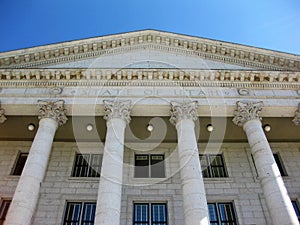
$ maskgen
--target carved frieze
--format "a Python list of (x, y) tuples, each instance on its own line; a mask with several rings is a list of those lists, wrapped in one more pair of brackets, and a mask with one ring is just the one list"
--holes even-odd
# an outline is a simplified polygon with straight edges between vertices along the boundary
[(238, 101), (236, 104), (237, 104), (237, 108), (234, 112), (234, 114), (233, 123), (239, 126), (242, 126), (247, 122), (251, 120), (261, 120), (261, 118), (259, 115), (261, 111), (263, 106), (263, 102), (259, 102), (255, 103), (251, 102), (246, 102), (246, 103)]
[(194, 121), (197, 120), (197, 101), (192, 101), (194, 102), (183, 103), (171, 102), (171, 108), (170, 112), (171, 114), (170, 121), (174, 126), (178, 123), (177, 122), (183, 119), (190, 119)]
[(188, 86), (221, 87), (234, 87), (244, 91), (240, 92), (245, 95), (245, 90), (251, 88), (264, 88), (294, 89), (299, 90), (300, 86), (300, 72), (259, 71), (243, 71), (221, 70), (206, 70), (188, 69), (184, 70), (174, 69), (124, 69), (120, 70), (114, 69), (0, 69), (0, 82), (1, 86), (9, 87), (24, 86), (30, 87), (35, 86), (52, 87), (59, 88), (71, 86), (148, 86)]
[(39, 113), (38, 118), (41, 119), (46, 118), (50, 118), (56, 121), (57, 121), (58, 125), (60, 126), (66, 123), (68, 119), (67, 120), (66, 114), (66, 110), (64, 107), (64, 101), (62, 100), (54, 101), (56, 102), (51, 101), (47, 101), (39, 100), (38, 103), (39, 110), (38, 115)]
[(126, 123), (129, 123), (131, 119), (130, 117), (131, 107), (131, 102), (130, 100), (126, 101), (117, 101), (119, 100), (114, 101), (104, 100), (104, 110), (105, 112), (104, 119), (109, 120), (113, 118), (119, 118), (123, 119)]

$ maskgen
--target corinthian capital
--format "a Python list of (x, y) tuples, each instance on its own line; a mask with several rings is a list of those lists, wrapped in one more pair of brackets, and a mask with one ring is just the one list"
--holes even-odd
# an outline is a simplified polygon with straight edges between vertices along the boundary
[(171, 102), (171, 109), (170, 114), (171, 112), (171, 117), (169, 121), (175, 126), (177, 123), (179, 121), (183, 119), (192, 119), (193, 121), (197, 120), (197, 101), (192, 101), (194, 102), (185, 103), (181, 104), (176, 102)]
[(233, 123), (239, 126), (242, 126), (247, 122), (251, 120), (261, 120), (261, 118), (259, 115), (261, 111), (263, 106), (263, 102), (259, 102), (255, 103), (251, 102), (246, 103), (240, 102), (239, 101), (235, 104), (237, 104), (237, 108), (234, 112), (234, 114)]
[(118, 102), (120, 101), (112, 101), (104, 100), (104, 110), (105, 112), (104, 119), (108, 120), (108, 121), (113, 118), (119, 118), (123, 119), (126, 123), (129, 123), (131, 119), (130, 117), (131, 107), (131, 102), (130, 100), (126, 101)]
[(64, 102), (65, 101), (61, 100), (55, 102), (49, 101), (44, 101), (40, 100), (38, 101), (39, 113), (38, 111), (39, 115), (38, 118), (41, 119), (46, 118), (50, 118), (56, 121), (58, 124), (60, 126), (66, 123), (68, 119), (67, 119), (66, 115), (66, 111), (64, 107)]
[(0, 123), (4, 123), (5, 122), (7, 118), (5, 116), (5, 110), (1, 108), (1, 103), (0, 106)]
[(296, 125), (300, 125), (300, 104), (299, 102), (298, 108), (299, 109), (295, 111), (295, 116), (293, 120), (291, 121)]

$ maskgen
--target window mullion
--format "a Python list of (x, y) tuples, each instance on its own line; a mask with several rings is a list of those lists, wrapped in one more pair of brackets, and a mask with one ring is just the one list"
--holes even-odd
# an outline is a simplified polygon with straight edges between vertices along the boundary
[(89, 158), (87, 168), (87, 177), (90, 177), (90, 173), (92, 164), (90, 163), (92, 163), (92, 159), (93, 155), (91, 154), (89, 154)]
[(83, 224), (82, 223), (83, 217), (84, 206), (84, 202), (81, 203), (81, 208), (79, 220), (79, 225)]
[(149, 160), (148, 158), (148, 166), (149, 164), (148, 168), (149, 178), (153, 177), (152, 176), (151, 172), (152, 162), (152, 157), (150, 153), (148, 156)]
[(208, 168), (208, 171), (209, 175), (208, 175), (210, 178), (213, 177), (213, 174), (211, 166), (211, 162), (210, 155), (206, 155), (206, 159)]
[(221, 225), (221, 217), (219, 209), (219, 203), (215, 203), (217, 214), (217, 216), (218, 224)]

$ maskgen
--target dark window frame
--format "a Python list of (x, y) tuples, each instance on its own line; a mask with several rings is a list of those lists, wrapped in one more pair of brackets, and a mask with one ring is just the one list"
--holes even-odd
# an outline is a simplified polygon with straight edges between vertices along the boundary
[[(204, 178), (224, 178), (228, 177), (228, 175), (224, 158), (223, 154), (199, 154), (199, 159), (200, 161), (202, 174)], [(214, 160), (216, 157), (220, 157), (221, 161), (221, 164), (219, 165), (215, 165), (213, 164)], [(215, 168), (221, 169), (223, 176), (217, 176), (217, 174), (215, 172)], [(205, 165), (203, 165), (203, 160), (205, 160)], [(207, 171), (208, 172), (204, 172), (205, 170), (207, 168)], [(202, 167), (207, 167), (205, 168)]]
[(293, 200), (291, 201), (296, 214), (298, 218), (299, 223), (300, 221), (300, 206), (298, 201), (297, 200)]
[[(63, 225), (69, 225), (70, 223), (72, 224), (74, 223), (79, 225), (86, 224), (94, 224), (96, 207), (96, 202), (90, 201), (67, 201), (65, 205), (65, 209), (63, 217)], [(81, 207), (79, 208), (77, 208), (76, 211), (80, 210), (79, 211), (75, 219), (73, 217), (71, 220), (68, 218), (69, 214), (69, 212), (74, 210), (74, 207), (72, 210), (68, 207), (71, 205), (76, 205)], [(88, 220), (84, 218), (85, 216), (85, 212), (87, 205), (92, 205), (93, 207), (92, 211), (94, 212), (89, 216), (93, 216), (93, 220)], [(73, 211), (72, 214), (73, 216)]]
[[(288, 175), (288, 174), (286, 170), (283, 162), (279, 153), (272, 153), (273, 155), (274, 160), (277, 166), (282, 177), (287, 177)], [(257, 175), (258, 178), (258, 173), (254, 158), (252, 154), (251, 155), (252, 160), (255, 170), (255, 171)]]
[(0, 225), (3, 225), (6, 216), (10, 205), (11, 204), (11, 200), (9, 199), (3, 199), (1, 200), (0, 201)]
[[(168, 225), (168, 205), (167, 203), (151, 202), (135, 202), (133, 205), (133, 225), (147, 224), (148, 225), (158, 225), (156, 224), (163, 225)], [(136, 205), (143, 205), (147, 206), (147, 216), (146, 220), (142, 221), (136, 221)], [(154, 210), (153, 206), (157, 206), (155, 205), (164, 206), (164, 208), (165, 216), (164, 214), (165, 221), (154, 221), (155, 216), (154, 215)]]
[(21, 175), (25, 165), (28, 158), (29, 153), (27, 152), (21, 152), (21, 150), (18, 154), (16, 159), (15, 162), (13, 169), (11, 173), (11, 175), (15, 176), (19, 176)]
[(288, 176), (288, 175), (283, 162), (281, 157), (279, 153), (273, 153), (273, 156), (278, 168), (280, 172), (281, 176), (284, 176), (282, 177)]
[[(215, 214), (216, 218), (215, 220), (211, 220), (210, 211), (209, 209), (209, 213), (210, 224), (213, 225), (218, 225), (227, 224), (234, 225), (238, 225), (238, 222), (234, 204), (233, 202), (208, 202), (208, 209), (209, 207), (209, 205), (213, 205), (215, 211), (214, 216)], [(231, 214), (232, 219), (229, 220), (225, 219), (224, 220), (224, 215), (226, 214), (226, 218), (228, 215), (228, 206), (229, 206)], [(221, 208), (222, 204), (225, 208), (225, 204), (227, 207), (227, 212), (224, 214), (221, 212)]]
[[(88, 153), (86, 154), (76, 153), (74, 160), (71, 176), (72, 177), (90, 177), (88, 178), (95, 177), (100, 177), (102, 164), (103, 156), (102, 154), (94, 154)], [(99, 164), (97, 164), (93, 161), (98, 157), (99, 157)]]
[[(166, 176), (165, 159), (165, 155), (163, 154), (135, 154), (134, 159), (134, 178), (165, 178)], [(147, 163), (145, 159), (144, 161), (145, 165), (143, 166), (138, 166), (137, 163), (138, 157), (147, 157)], [(141, 172), (137, 170), (139, 168), (141, 169), (141, 167), (147, 167), (145, 168), (147, 169), (143, 168), (142, 169), (147, 170), (145, 175), (139, 175), (137, 174)], [(164, 170), (160, 171), (161, 173), (162, 174), (158, 174), (156, 170), (155, 172), (155, 168), (157, 168), (156, 164), (160, 164), (160, 167)], [(162, 160), (158, 160), (153, 158), (156, 157), (162, 157)], [(156, 173), (159, 175), (152, 175)]]

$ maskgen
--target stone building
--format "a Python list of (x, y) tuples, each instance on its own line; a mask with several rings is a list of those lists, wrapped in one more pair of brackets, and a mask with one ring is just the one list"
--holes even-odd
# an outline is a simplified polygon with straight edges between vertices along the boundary
[(200, 225), (208, 224), (217, 225), (267, 225), (299, 224), (300, 172), (300, 56), (214, 40), (151, 30), (144, 30), (135, 32), (85, 39), (0, 53), (0, 104), (0, 224), (11, 225), (66, 225)]

